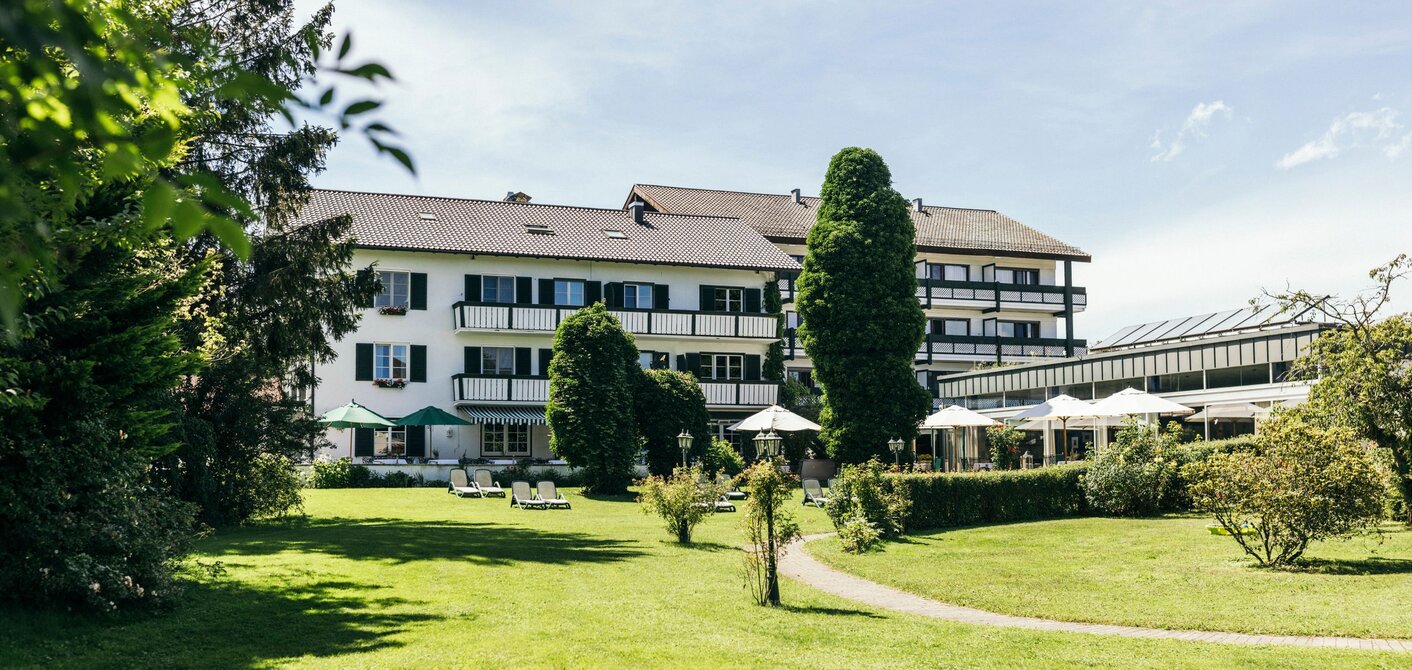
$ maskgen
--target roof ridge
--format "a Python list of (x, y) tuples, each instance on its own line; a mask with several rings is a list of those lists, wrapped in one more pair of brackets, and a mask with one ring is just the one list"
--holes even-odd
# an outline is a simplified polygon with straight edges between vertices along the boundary
[[(626, 209), (549, 203), (521, 202), (502, 200), (448, 196), (411, 194), (347, 189), (325, 188), (312, 188), (311, 192), (328, 192), (406, 198), (421, 198), (462, 202), (473, 202), (531, 207), (540, 207), (624, 213)], [(724, 215), (660, 212), (648, 212), (647, 214), (678, 217), (717, 219), (739, 221), (740, 217)]]
[[(636, 183), (632, 186), (635, 190), (639, 186), (720, 193), (788, 198), (792, 198), (792, 193), (781, 194), (720, 189), (693, 187), (686, 187), (658, 184)], [(987, 208), (965, 207), (946, 205), (928, 205), (924, 204), (923, 209), (943, 209), (965, 211), (972, 211), (1000, 213), (997, 209)], [(800, 194), (802, 199), (821, 200), (821, 196)]]

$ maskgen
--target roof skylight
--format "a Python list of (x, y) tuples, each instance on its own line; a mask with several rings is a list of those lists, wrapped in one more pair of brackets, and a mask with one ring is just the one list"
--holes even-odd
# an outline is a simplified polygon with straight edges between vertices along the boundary
[(613, 239), (627, 239), (628, 237), (623, 231), (619, 230), (609, 229), (605, 229), (603, 232), (608, 238)]
[(432, 212), (419, 212), (418, 216), (421, 220), (425, 220), (430, 221), (438, 220), (438, 216)]

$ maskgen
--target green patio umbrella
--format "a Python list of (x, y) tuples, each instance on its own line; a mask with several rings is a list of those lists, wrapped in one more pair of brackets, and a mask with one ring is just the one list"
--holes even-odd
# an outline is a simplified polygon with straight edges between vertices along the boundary
[[(471, 425), (471, 422), (467, 421), (433, 406), (427, 406), (403, 417), (393, 422), (394, 425), (403, 426), (427, 426), (454, 425)], [(428, 438), (427, 451), (431, 453), (431, 437)]]
[[(355, 428), (376, 428), (393, 426), (392, 422), (353, 400), (349, 404), (335, 408), (323, 414), (320, 418), (321, 422), (331, 427), (340, 429)], [(350, 458), (353, 458), (353, 435), (350, 431), (349, 437), (350, 451)]]

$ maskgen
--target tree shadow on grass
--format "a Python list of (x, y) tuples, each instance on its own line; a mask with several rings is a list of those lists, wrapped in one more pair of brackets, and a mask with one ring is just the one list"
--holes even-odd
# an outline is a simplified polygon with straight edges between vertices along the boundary
[(882, 619), (886, 617), (875, 613), (853, 609), (823, 607), (805, 606), (781, 605), (780, 609), (784, 610), (791, 613), (802, 614), (820, 614), (834, 616), (855, 616), (874, 619)]
[(644, 554), (635, 543), (574, 532), (550, 531), (487, 523), (456, 521), (416, 521), (382, 518), (336, 518), (288, 522), (241, 529), (217, 536), (205, 543), (204, 550), (217, 556), (266, 555), (288, 551), (323, 554), (359, 560), (374, 560), (398, 563), (445, 559), (464, 560), (483, 565), (507, 565), (519, 563), (563, 564), (619, 561)]
[(378, 585), (343, 581), (329, 581), (258, 588), (243, 583), (221, 581), (191, 585), (172, 611), (125, 613), (100, 617), (79, 614), (0, 609), (0, 665), (26, 667), (130, 667), (157, 668), (180, 667), (254, 667), (305, 656), (327, 657), (368, 652), (401, 644), (392, 637), (411, 625), (443, 618), (423, 612), (388, 613), (388, 609), (411, 603), (401, 598), (377, 597)]
[(1359, 576), (1364, 575), (1397, 574), (1412, 574), (1412, 559), (1370, 557), (1362, 559), (1328, 559), (1312, 558), (1301, 560), (1298, 565), (1293, 567), (1293, 571), (1322, 574)]

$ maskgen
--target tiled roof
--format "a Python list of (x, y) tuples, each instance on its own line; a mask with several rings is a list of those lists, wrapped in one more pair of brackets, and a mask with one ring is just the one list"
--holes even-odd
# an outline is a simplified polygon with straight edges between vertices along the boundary
[(799, 265), (751, 227), (732, 217), (644, 213), (645, 225), (635, 224), (628, 210), (329, 190), (314, 190), (298, 219), (311, 222), (345, 214), (353, 216), (352, 233), (359, 247), (480, 254), (561, 258), (763, 270), (799, 270)]
[[(922, 212), (914, 211), (909, 202), (909, 213), (916, 227), (916, 244), (922, 250), (977, 252), (1001, 255), (1038, 257), (1090, 261), (1089, 254), (995, 211), (923, 205)], [(768, 194), (637, 184), (628, 199), (640, 198), (652, 209), (659, 211), (737, 217), (767, 237), (780, 241), (803, 241), (816, 220), (820, 198), (803, 196), (797, 204), (791, 194)]]

